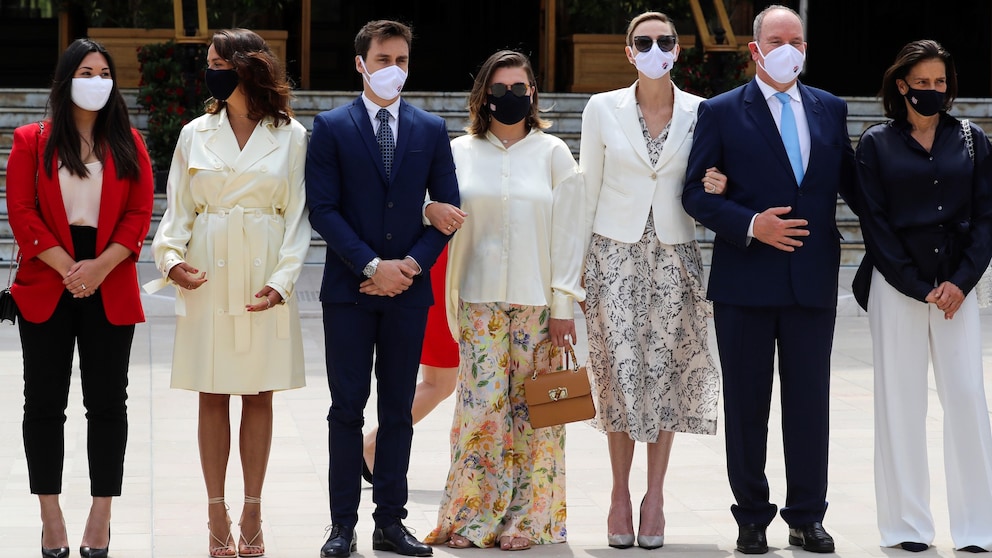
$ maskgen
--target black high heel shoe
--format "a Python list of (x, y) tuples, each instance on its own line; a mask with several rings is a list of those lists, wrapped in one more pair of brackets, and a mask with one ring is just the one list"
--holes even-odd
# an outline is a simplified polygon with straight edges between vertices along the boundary
[(43, 530), (42, 532), (42, 539), (41, 552), (42, 558), (68, 558), (69, 554), (69, 547), (67, 546), (55, 548), (45, 548), (43, 544)]
[[(108, 525), (108, 546), (103, 548), (95, 548), (87, 546), (80, 546), (79, 551), (81, 558), (108, 558), (109, 548), (109, 544), (111, 533)], [(68, 558), (68, 548), (66, 548), (66, 553), (63, 558)]]

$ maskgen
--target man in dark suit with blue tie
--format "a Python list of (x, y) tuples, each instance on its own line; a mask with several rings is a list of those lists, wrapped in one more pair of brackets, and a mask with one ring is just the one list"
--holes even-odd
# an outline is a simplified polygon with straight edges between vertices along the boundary
[[(836, 313), (840, 245), (835, 213), (838, 191), (849, 201), (853, 185), (853, 154), (846, 126), (847, 106), (840, 98), (797, 82), (805, 60), (806, 45), (801, 18), (791, 9), (776, 5), (763, 10), (754, 21), (754, 40), (749, 47), (757, 67), (755, 80), (700, 104), (683, 196), (685, 211), (716, 233), (707, 295), (714, 303), (714, 320), (723, 376), (728, 477), (737, 503), (731, 509), (739, 525), (738, 551), (752, 555), (769, 551), (765, 531), (776, 514), (764, 469), (776, 347), (778, 352), (787, 493), (781, 515), (789, 527), (789, 543), (813, 552), (834, 552), (834, 542), (822, 525), (826, 507), (830, 357)], [(728, 176), (726, 196), (707, 195), (706, 168), (717, 167)]]
[(413, 430), (411, 411), (428, 308), (433, 303), (429, 270), (450, 237), (422, 223), (422, 209), (426, 194), (433, 200), (458, 205), (459, 195), (445, 121), (399, 99), (407, 75), (412, 31), (404, 24), (386, 20), (368, 22), (356, 35), (356, 69), (363, 77), (363, 94), (352, 103), (316, 116), (305, 170), (310, 221), (328, 245), (320, 297), (323, 310), (327, 375), (332, 400), (329, 412), (329, 482), (332, 529), (320, 552), (323, 558), (348, 556), (356, 549), (355, 532), (361, 491), (363, 410), (370, 394), (373, 363), (377, 380), (378, 425), (372, 499), (375, 503), (372, 548), (412, 556), (430, 556), (433, 549), (414, 538), (401, 522), (407, 515), (407, 475)]

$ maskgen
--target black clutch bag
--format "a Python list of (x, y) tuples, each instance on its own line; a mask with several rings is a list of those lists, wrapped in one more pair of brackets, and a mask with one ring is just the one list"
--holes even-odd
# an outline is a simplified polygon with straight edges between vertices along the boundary
[(16, 323), (17, 307), (10, 290), (10, 286), (15, 276), (16, 265), (19, 264), (20, 254), (18, 254), (17, 261), (19, 263), (15, 264), (13, 256), (9, 262), (8, 283), (7, 287), (0, 291), (0, 324), (7, 320), (12, 324)]

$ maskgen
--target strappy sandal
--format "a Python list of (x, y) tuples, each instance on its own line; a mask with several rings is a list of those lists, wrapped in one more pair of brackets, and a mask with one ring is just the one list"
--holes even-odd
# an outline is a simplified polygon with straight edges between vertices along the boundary
[(470, 548), (474, 546), (472, 542), (468, 539), (456, 533), (452, 533), (448, 540), (445, 544), (450, 548), (457, 549), (463, 549)]
[[(261, 536), (262, 532), (261, 526), (262, 520), (259, 518), (259, 529), (251, 539), (246, 539), (243, 531), (240, 535), (240, 539), (238, 551), (238, 556), (245, 558), (255, 558), (264, 556), (265, 552), (264, 542), (258, 544), (254, 544), (257, 539)], [(244, 504), (261, 504), (261, 498), (246, 495), (244, 498)], [(239, 527), (242, 525), (239, 521)]]
[[(228, 532), (226, 540), (222, 540), (215, 535), (208, 520), (208, 531), (210, 538), (219, 545), (214, 547), (212, 542), (208, 549), (210, 558), (232, 558), (237, 556), (237, 550), (234, 543), (230, 528), (232, 523), (228, 517), (227, 521), (228, 527)], [(208, 498), (208, 505), (220, 504), (224, 506), (227, 511), (230, 508), (226, 505), (224, 497), (215, 497), (213, 498)]]
[(504, 536), (499, 538), (500, 550), (507, 551), (515, 551), (526, 550), (532, 547), (530, 540), (524, 537), (514, 536)]

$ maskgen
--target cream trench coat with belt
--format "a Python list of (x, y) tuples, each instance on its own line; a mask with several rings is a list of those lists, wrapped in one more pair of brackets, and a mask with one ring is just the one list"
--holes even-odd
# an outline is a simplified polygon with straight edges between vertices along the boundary
[[(168, 271), (183, 260), (206, 275), (207, 282), (195, 290), (176, 289), (177, 322), (171, 387), (210, 393), (247, 394), (300, 387), (306, 384), (298, 306), (293, 291), (312, 237), (305, 204), (304, 171), (308, 138), (306, 129), (295, 120), (278, 128), (270, 118), (260, 122), (241, 151), (224, 110), (217, 114), (200, 116), (182, 128), (171, 166), (168, 183), (168, 206), (152, 243), (155, 261), (164, 278), (145, 286), (150, 292), (169, 284)], [(279, 292), (287, 303), (262, 312), (246, 312), (245, 306), (259, 302), (253, 295), (267, 285)]]

